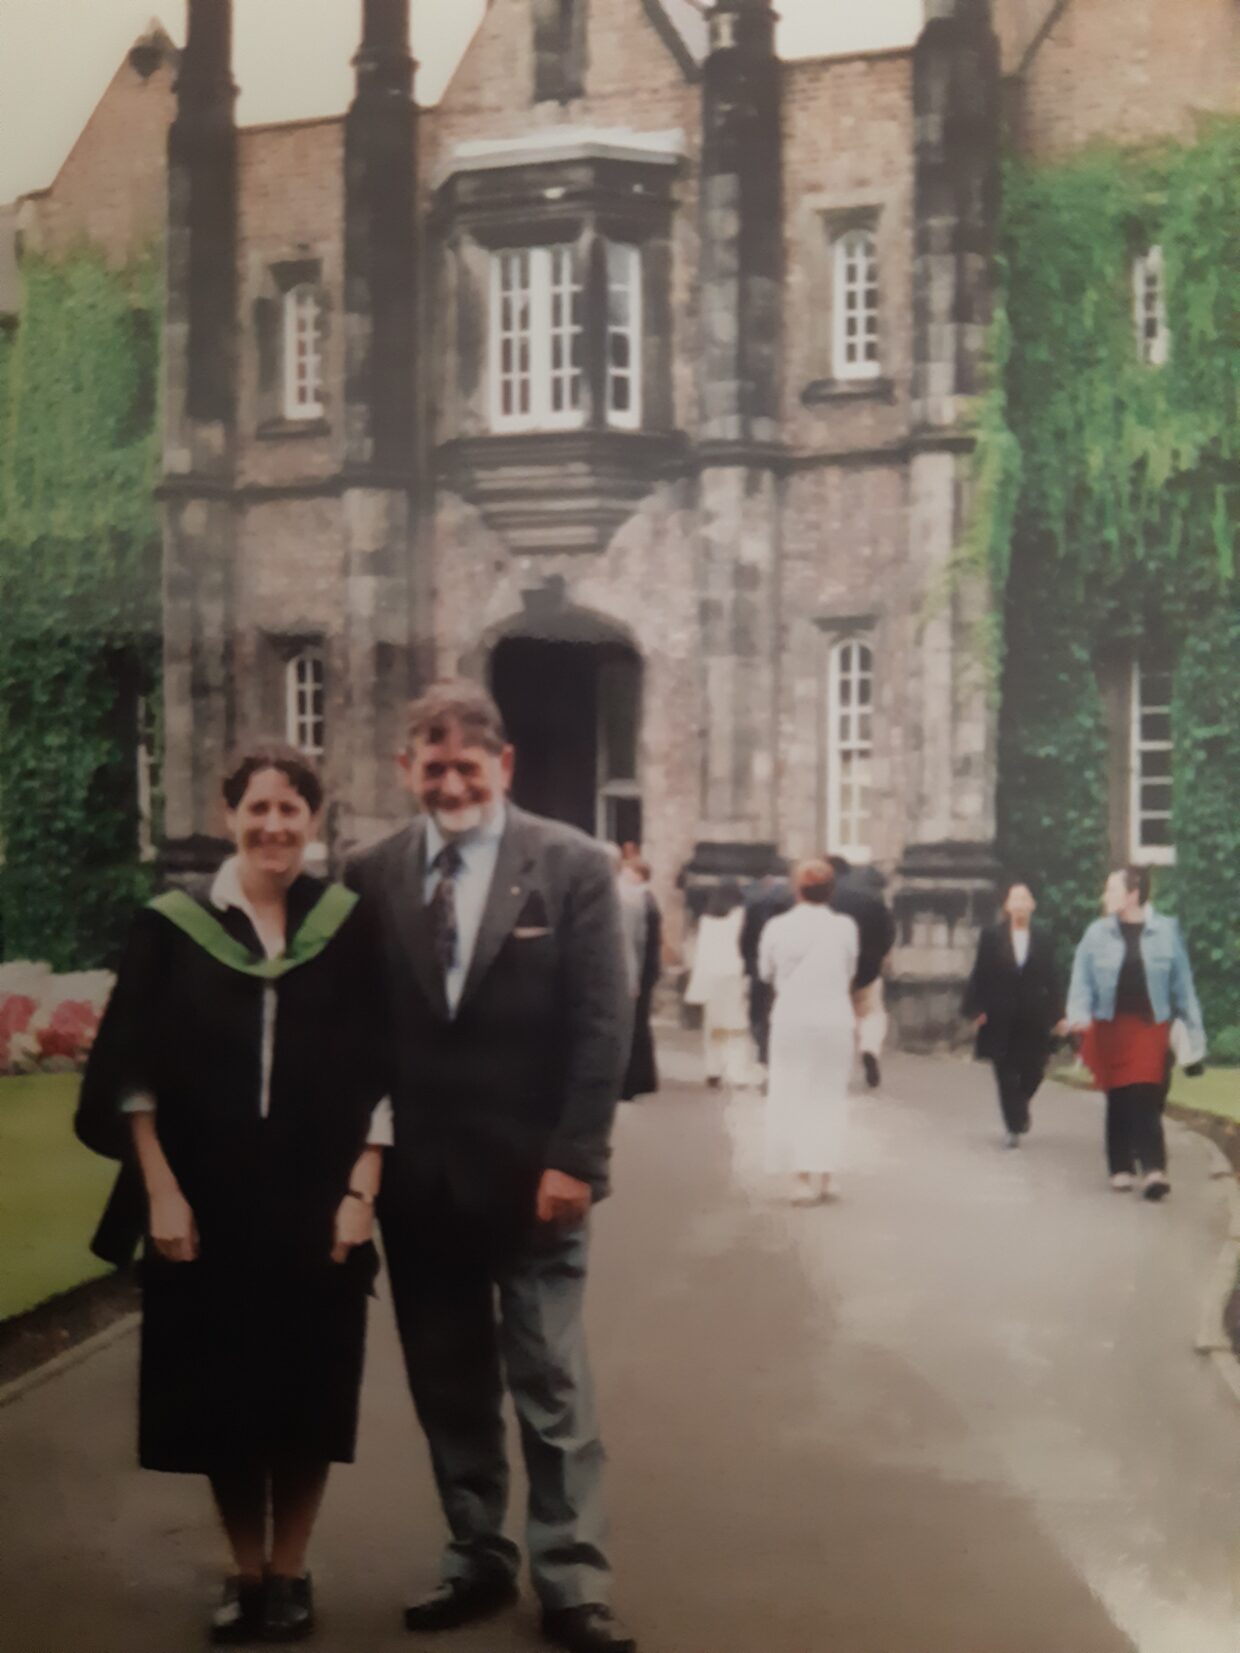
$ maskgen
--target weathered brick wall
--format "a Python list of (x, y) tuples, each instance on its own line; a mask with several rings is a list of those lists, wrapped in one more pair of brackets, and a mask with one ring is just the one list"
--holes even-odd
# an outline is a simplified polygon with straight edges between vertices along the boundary
[[(1053, 158), (1101, 141), (1135, 144), (1161, 137), (1192, 139), (1199, 112), (1240, 112), (1240, 6), (1231, 0), (1069, 0), (1034, 57), (1015, 96), (1013, 114), (1022, 147), (1036, 157)], [(1003, 18), (1009, 41), (1015, 41), (1019, 19)], [(999, 14), (1007, 13), (1014, 0), (1000, 0)]]
[[(785, 398), (787, 440), (819, 452), (881, 445), (898, 439), (907, 429), (912, 346), (913, 138), (911, 56), (901, 51), (791, 64), (786, 67), (785, 104), (786, 225)], [(836, 216), (860, 209), (877, 215), (881, 316), (882, 387), (852, 384), (808, 407), (803, 399), (808, 387), (832, 379), (831, 236)]]
[(146, 78), (127, 58), (115, 74), (51, 186), (25, 199), (20, 222), (26, 248), (56, 255), (86, 240), (104, 251), (111, 262), (121, 264), (162, 234), (166, 211), (166, 133), (175, 113), (175, 58), (169, 49)]
[[(240, 360), (238, 424), (240, 482), (273, 485), (330, 475), (338, 466), (342, 444), (343, 328), (343, 121), (334, 119), (246, 129), (240, 134), (239, 161), (240, 224), (238, 237)], [(326, 300), (324, 406), (329, 435), (260, 435), (259, 362), (256, 320), (256, 303), (274, 295), (269, 272), (274, 264), (304, 259), (319, 261)]]

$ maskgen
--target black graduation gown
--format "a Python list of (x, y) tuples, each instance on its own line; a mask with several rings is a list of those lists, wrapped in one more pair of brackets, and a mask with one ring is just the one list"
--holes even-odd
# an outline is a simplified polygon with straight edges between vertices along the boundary
[(624, 1101), (658, 1091), (657, 1061), (651, 1020), (654, 994), (661, 974), (662, 962), (662, 920), (659, 908), (651, 892), (646, 890), (647, 920), (641, 977), (635, 1005), (633, 1035), (629, 1061), (622, 1092)]
[[(88, 1146), (123, 1163), (95, 1248), (111, 1262), (126, 1262), (145, 1227), (145, 1201), (120, 1103), (134, 1089), (156, 1097), (159, 1140), (199, 1226), (200, 1255), (193, 1264), (170, 1264), (146, 1244), (141, 1266), (143, 1296), (139, 1420), (139, 1461), (157, 1470), (210, 1473), (230, 1465), (282, 1459), (350, 1461), (354, 1450), (367, 1301), (377, 1262), (373, 1246), (357, 1248), (343, 1266), (331, 1262), (334, 1217), (366, 1138), (373, 1106), (388, 1090), (386, 1029), (376, 949), (360, 906), (323, 923), (325, 885), (302, 876), (289, 892), (289, 955), (298, 958), (298, 939), (320, 932), (314, 952), (270, 983), (238, 966), (263, 964), (261, 948), (248, 920), (239, 912), (218, 913), (196, 896), (235, 955), (228, 964), (153, 905), (137, 917), (83, 1082), (75, 1129)], [(268, 1115), (261, 1117), (263, 998), (270, 989), (275, 1000)]]

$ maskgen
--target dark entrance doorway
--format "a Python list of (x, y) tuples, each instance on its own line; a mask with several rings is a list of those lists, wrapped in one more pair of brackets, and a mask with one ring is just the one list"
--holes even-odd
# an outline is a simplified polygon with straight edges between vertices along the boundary
[(498, 642), (491, 658), (491, 685), (517, 753), (513, 798), (520, 807), (572, 824), (589, 833), (618, 842), (642, 842), (642, 807), (638, 778), (638, 753), (641, 707), (641, 661), (634, 650), (620, 641), (593, 642), (512, 636)]

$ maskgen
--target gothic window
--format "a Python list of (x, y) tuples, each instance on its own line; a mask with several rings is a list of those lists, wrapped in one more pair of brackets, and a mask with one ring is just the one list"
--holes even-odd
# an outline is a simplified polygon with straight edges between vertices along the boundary
[(879, 347), (879, 301), (877, 240), (873, 228), (855, 227), (836, 236), (833, 249), (833, 372), (836, 379), (878, 378), (881, 370)]
[(535, 84), (534, 97), (536, 102), (553, 100), (567, 102), (582, 95), (584, 91), (586, 60), (586, 0), (533, 0)]
[(1134, 318), (1138, 356), (1148, 366), (1163, 366), (1168, 358), (1170, 345), (1162, 249), (1156, 244), (1134, 260), (1133, 271)]
[(1130, 853), (1133, 860), (1142, 863), (1173, 863), (1172, 819), (1174, 738), (1172, 720), (1172, 672), (1167, 661), (1137, 661), (1132, 669), (1130, 744)]
[(323, 418), (323, 346), (324, 318), (320, 293), (315, 283), (301, 282), (287, 290), (283, 296), (283, 417), (291, 421)]
[(289, 744), (309, 757), (320, 758), (325, 749), (326, 711), (325, 661), (320, 647), (308, 647), (300, 651), (289, 660), (286, 667), (286, 738)]
[(612, 243), (607, 248), (608, 278), (608, 423), (621, 428), (637, 428), (641, 422), (641, 349), (642, 327), (641, 256), (636, 246)]
[(827, 828), (830, 851), (858, 860), (867, 860), (871, 852), (874, 658), (870, 646), (857, 640), (838, 642), (829, 655), (827, 767)]
[(606, 423), (618, 429), (638, 428), (642, 419), (642, 258), (638, 247), (610, 242), (606, 249), (606, 315), (588, 303), (579, 256), (573, 245), (509, 249), (493, 253), (491, 271), (491, 422), (497, 432), (574, 429), (586, 420), (586, 364), (589, 339), (606, 337)]

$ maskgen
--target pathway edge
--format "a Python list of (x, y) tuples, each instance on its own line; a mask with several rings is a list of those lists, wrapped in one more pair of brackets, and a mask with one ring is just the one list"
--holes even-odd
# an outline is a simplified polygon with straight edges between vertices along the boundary
[(123, 1316), (112, 1324), (41, 1365), (0, 1387), (0, 1408), (7, 1406), (136, 1331), (140, 1322), (140, 1314), (135, 1311)]

